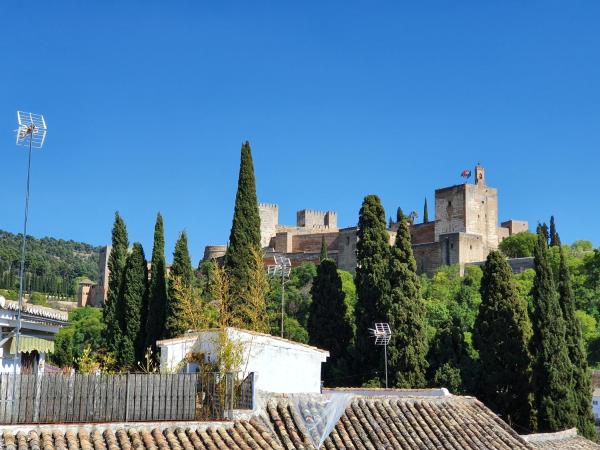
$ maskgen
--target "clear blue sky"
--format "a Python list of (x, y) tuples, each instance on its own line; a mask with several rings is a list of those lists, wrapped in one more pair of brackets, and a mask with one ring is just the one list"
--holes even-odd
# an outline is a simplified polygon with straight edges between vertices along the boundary
[(280, 221), (293, 224), (296, 210), (304, 208), (337, 210), (341, 226), (355, 225), (363, 195), (380, 194), (389, 215), (398, 206), (420, 212), (425, 195), (432, 204), (434, 188), (460, 183), (460, 172), (480, 161), (487, 169), (489, 184), (500, 189), (500, 219), (527, 219), (532, 225), (555, 214), (563, 240), (588, 239), (600, 245), (600, 172), (600, 3), (596, 1), (409, 2), (301, 1), (206, 2), (190, 1), (36, 1), (27, 2), (3, 1), (0, 5), (0, 229), (18, 232), (22, 226), (26, 152), (13, 144), (17, 109), (45, 113), (49, 127), (46, 148), (34, 154), (30, 232), (37, 237), (47, 235), (99, 244), (109, 243), (114, 210), (119, 210), (127, 222), (131, 241), (140, 240), (149, 255), (156, 211), (164, 213), (169, 260), (178, 231), (187, 229), (194, 264), (201, 258), (204, 244), (226, 242), (231, 224), (241, 142), (252, 141), (259, 200), (280, 204)]

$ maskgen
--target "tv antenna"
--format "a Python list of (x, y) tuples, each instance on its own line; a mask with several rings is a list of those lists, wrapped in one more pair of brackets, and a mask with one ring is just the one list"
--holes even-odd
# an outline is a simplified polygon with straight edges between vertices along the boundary
[(272, 276), (281, 278), (281, 337), (284, 338), (284, 299), (285, 285), (289, 278), (291, 271), (291, 263), (290, 258), (282, 256), (276, 255), (274, 257), (274, 265), (268, 265), (267, 270), (268, 274)]
[(30, 189), (30, 183), (32, 152), (32, 148), (37, 148), (41, 149), (45, 141), (47, 130), (46, 122), (43, 115), (20, 111), (17, 111), (17, 119), (18, 127), (16, 131), (16, 145), (28, 146), (28, 159), (26, 189), (24, 223), (21, 250), (21, 256), (19, 276), (19, 282), (18, 305), (15, 335), (15, 356), (13, 362), (13, 367), (12, 408), (12, 413), (14, 417), (16, 403), (15, 399), (16, 389), (16, 383), (17, 365), (21, 371), (20, 335), (22, 324), (23, 291), (27, 233)]
[(371, 336), (375, 338), (375, 345), (384, 346), (385, 370), (385, 384), (386, 390), (388, 387), (388, 374), (387, 351), (387, 346), (390, 342), (392, 333), (390, 327), (388, 323), (375, 323), (375, 329), (369, 329)]

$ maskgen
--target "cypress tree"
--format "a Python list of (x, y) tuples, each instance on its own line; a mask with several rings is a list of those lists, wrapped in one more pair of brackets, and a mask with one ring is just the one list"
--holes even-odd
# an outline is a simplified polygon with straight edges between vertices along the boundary
[(164, 326), (166, 318), (167, 296), (167, 289), (166, 270), (164, 234), (163, 219), (159, 212), (156, 219), (154, 234), (154, 240), (151, 265), (151, 270), (149, 292), (148, 311), (146, 311), (146, 330), (146, 336), (145, 347), (152, 347), (156, 356), (156, 341), (162, 338), (164, 334)]
[(542, 223), (544, 224), (538, 225), (538, 233), (540, 233), (544, 238), (547, 244), (548, 244), (550, 236), (549, 235), (549, 231), (548, 226), (546, 223)]
[(335, 263), (332, 259), (323, 259), (317, 268), (317, 274), (313, 281), (311, 291), (312, 301), (310, 305), (307, 327), (310, 344), (330, 351), (330, 357), (323, 368), (323, 380), (329, 386), (338, 386), (344, 382), (343, 376), (347, 371), (347, 366), (349, 362), (348, 352), (353, 336), (352, 324), (347, 314), (347, 306), (345, 302), (345, 294), (342, 289), (342, 282)]
[(570, 360), (573, 366), (573, 376), (574, 388), (573, 393), (576, 406), (577, 421), (576, 425), (579, 433), (590, 439), (596, 440), (595, 422), (591, 407), (592, 403), (592, 386), (585, 347), (580, 324), (575, 314), (575, 300), (569, 271), (563, 249), (560, 248), (559, 282), (558, 287), (561, 307), (566, 329), (565, 337)]
[(528, 317), (526, 302), (519, 296), (510, 267), (500, 252), (492, 251), (488, 256), (484, 267), (480, 290), (482, 300), (475, 323), (473, 338), (475, 348), (480, 352), (481, 374), (478, 397), (488, 406), (503, 417), (509, 424), (517, 425), (525, 429), (530, 429), (532, 424), (531, 357), (529, 346), (532, 335), (532, 328)]
[(326, 241), (325, 239), (325, 235), (322, 235), (321, 249), (320, 252), (320, 262), (328, 258), (327, 247)]
[(119, 343), (118, 360), (121, 367), (133, 367), (137, 361), (141, 361), (144, 354), (144, 329), (141, 322), (143, 305), (147, 303), (147, 282), (148, 278), (147, 265), (142, 245), (136, 242), (133, 246), (132, 251), (127, 258), (123, 279), (122, 300), (120, 312), (122, 333)]
[(118, 346), (118, 342), (122, 334), (121, 323), (117, 312), (121, 309), (121, 291), (128, 250), (128, 237), (125, 223), (117, 211), (115, 213), (115, 218), (112, 230), (112, 244), (108, 261), (108, 266), (109, 274), (107, 300), (103, 308), (103, 320), (106, 325), (104, 336), (107, 347), (111, 352), (116, 353)]
[(165, 321), (165, 337), (170, 338), (176, 337), (188, 330), (182, 328), (185, 321), (182, 317), (183, 311), (181, 293), (185, 292), (185, 288), (191, 288), (193, 284), (193, 280), (194, 274), (188, 249), (187, 233), (182, 231), (176, 243), (169, 277), (171, 281), (178, 279), (182, 289), (178, 290), (174, 290), (174, 284), (170, 282), (168, 292), (168, 298)]
[(385, 212), (378, 196), (374, 195), (367, 195), (364, 200), (359, 214), (357, 252), (357, 266), (355, 280), (357, 297), (356, 312), (357, 327), (356, 346), (356, 372), (359, 384), (375, 378), (375, 374), (382, 373), (383, 367), (383, 353), (374, 348), (373, 340), (369, 335), (369, 329), (374, 327), (375, 322), (385, 322), (387, 317), (384, 307), (384, 296), (389, 292), (389, 283), (387, 277), (387, 268), (390, 250), (389, 235), (386, 229)]
[(241, 159), (233, 220), (229, 240), (229, 245), (226, 252), (224, 264), (230, 280), (233, 302), (232, 313), (239, 309), (243, 309), (243, 305), (234, 303), (240, 302), (250, 287), (252, 278), (257, 270), (263, 270), (263, 266), (257, 267), (257, 260), (254, 256), (256, 252), (261, 250), (260, 239), (260, 220), (256, 192), (255, 179), (250, 145), (246, 140), (241, 149)]
[(427, 354), (427, 343), (425, 319), (425, 310), (420, 291), (420, 285), (416, 270), (416, 263), (413, 253), (409, 228), (407, 219), (399, 207), (397, 215), (398, 230), (395, 244), (391, 251), (388, 268), (388, 277), (391, 289), (385, 299), (386, 318), (392, 330), (392, 336), (388, 349), (389, 367), (393, 384), (401, 388), (420, 388), (426, 386)]
[(428, 209), (427, 198), (425, 198), (424, 203), (423, 221), (423, 223), (427, 223), (429, 222), (428, 213)]
[(542, 226), (538, 226), (538, 237), (534, 251), (534, 259), (535, 275), (532, 293), (534, 308), (532, 316), (533, 331), (532, 352), (536, 357), (533, 375), (533, 382), (537, 412), (537, 425), (539, 431), (549, 432), (562, 430), (576, 426), (576, 410), (573, 395), (573, 371), (568, 352), (565, 336), (566, 330), (558, 295), (556, 289), (548, 255), (547, 240)]
[(550, 236), (549, 235), (550, 242), (550, 246), (552, 247), (559, 246), (561, 245), (559, 236), (556, 230), (556, 228), (554, 216), (551, 216), (550, 221), (550, 232), (549, 230)]

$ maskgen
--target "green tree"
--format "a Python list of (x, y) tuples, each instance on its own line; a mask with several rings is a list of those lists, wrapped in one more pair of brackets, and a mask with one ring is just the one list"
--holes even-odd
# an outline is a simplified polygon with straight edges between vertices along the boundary
[(55, 342), (55, 350), (51, 357), (51, 361), (61, 367), (75, 366), (78, 370), (77, 362), (83, 354), (85, 347), (89, 346), (94, 353), (102, 348), (104, 344), (102, 336), (106, 327), (103, 321), (102, 312), (100, 309), (91, 307), (76, 308), (69, 313), (69, 321), (68, 325), (60, 329), (56, 335)]
[(398, 227), (396, 241), (389, 258), (388, 275), (391, 290), (384, 298), (384, 306), (387, 320), (392, 330), (392, 337), (388, 347), (389, 365), (392, 376), (392, 382), (399, 388), (421, 388), (426, 386), (425, 376), (428, 365), (426, 358), (427, 354), (427, 341), (425, 321), (425, 310), (420, 290), (419, 279), (416, 272), (416, 262), (413, 255), (408, 220), (403, 214), (401, 209), (398, 209), (397, 223)]
[(251, 279), (258, 270), (263, 270), (262, 263), (260, 267), (256, 267), (255, 251), (261, 251), (260, 221), (256, 191), (255, 179), (250, 144), (246, 140), (241, 149), (241, 159), (233, 220), (229, 240), (229, 244), (225, 255), (224, 264), (230, 279), (231, 297), (233, 301), (232, 312), (243, 307), (242, 300), (251, 283)]
[(425, 198), (424, 203), (423, 219), (423, 223), (427, 223), (429, 222), (428, 213), (428, 209), (427, 198)]
[[(185, 294), (185, 289), (193, 287), (193, 282), (194, 274), (188, 249), (187, 233), (182, 231), (176, 243), (173, 255), (173, 261), (170, 272), (170, 280), (168, 290), (168, 299), (166, 311), (164, 336), (167, 338), (174, 338), (184, 333), (187, 329), (184, 325), (186, 321), (183, 316), (184, 310), (182, 305), (185, 301), (181, 294)], [(180, 284), (180, 288), (175, 290), (175, 285), (172, 281), (176, 279)]]
[(503, 417), (509, 424), (515, 424), (526, 429), (531, 429), (532, 420), (531, 369), (531, 355), (528, 348), (532, 334), (532, 329), (527, 313), (526, 303), (520, 298), (512, 277), (512, 272), (503, 255), (493, 250), (488, 256), (484, 267), (481, 285), (481, 303), (473, 334), (474, 344), (480, 355), (481, 375), (478, 397), (488, 406)]
[[(592, 384), (586, 356), (585, 346), (579, 321), (576, 315), (574, 294), (572, 288), (570, 275), (563, 250), (561, 246), (560, 255), (559, 278), (558, 288), (561, 307), (566, 329), (565, 336), (570, 361), (573, 365), (574, 399), (576, 404), (577, 428), (582, 435), (595, 440), (596, 436), (594, 417), (592, 411)], [(551, 229), (555, 221), (551, 220)]]
[(552, 247), (556, 247), (561, 245), (560, 238), (556, 230), (556, 228), (554, 216), (551, 216), (550, 221), (549, 237), (550, 241), (550, 246)]
[(533, 252), (537, 238), (535, 234), (528, 231), (517, 233), (504, 239), (499, 245), (500, 251), (509, 258), (529, 257), (533, 255)]
[(367, 382), (383, 370), (383, 353), (374, 348), (372, 339), (369, 335), (369, 329), (373, 327), (376, 322), (384, 322), (388, 319), (384, 305), (384, 297), (389, 291), (389, 285), (387, 269), (390, 250), (389, 235), (386, 229), (385, 212), (378, 196), (374, 195), (367, 195), (364, 200), (359, 214), (357, 252), (357, 266), (355, 280), (357, 295), (356, 313), (357, 323), (356, 348), (356, 371), (358, 383)]
[(115, 353), (119, 347), (119, 341), (122, 335), (121, 322), (118, 315), (118, 311), (123, 309), (122, 300), (122, 293), (123, 279), (127, 257), (129, 242), (125, 223), (117, 211), (112, 231), (112, 245), (108, 261), (108, 266), (109, 274), (107, 300), (103, 308), (103, 320), (106, 325), (104, 338), (110, 351)]
[(154, 240), (152, 256), (148, 302), (148, 311), (146, 311), (146, 320), (142, 322), (146, 327), (146, 338), (145, 347), (152, 347), (154, 356), (157, 354), (156, 341), (162, 338), (164, 334), (164, 326), (166, 318), (167, 298), (167, 289), (166, 270), (165, 251), (163, 217), (158, 212), (156, 220), (154, 232)]
[(136, 242), (133, 246), (132, 251), (127, 258), (123, 279), (122, 296), (122, 307), (119, 311), (121, 322), (122, 335), (119, 341), (119, 350), (117, 354), (118, 363), (123, 368), (130, 368), (135, 366), (136, 362), (143, 360), (145, 339), (145, 331), (141, 324), (142, 310), (147, 304), (147, 282), (148, 278), (147, 265), (142, 245)]
[(327, 248), (327, 244), (325, 239), (325, 235), (322, 235), (322, 240), (321, 244), (320, 257), (319, 261), (321, 262), (326, 259), (328, 258)]
[(566, 330), (558, 294), (556, 289), (548, 255), (547, 239), (542, 227), (538, 225), (538, 237), (534, 253), (534, 265), (536, 273), (532, 293), (534, 306), (532, 317), (533, 331), (532, 352), (536, 357), (533, 373), (533, 383), (537, 413), (537, 426), (539, 431), (548, 432), (562, 430), (576, 425), (576, 407), (573, 396), (573, 369), (570, 360), (565, 336)]
[(338, 386), (344, 383), (345, 377), (349, 371), (349, 350), (353, 336), (352, 325), (347, 314), (347, 306), (345, 302), (345, 295), (342, 289), (342, 281), (338, 273), (335, 261), (328, 259), (323, 259), (317, 269), (317, 273), (311, 289), (312, 301), (309, 314), (307, 327), (310, 344), (329, 351), (331, 356), (323, 368), (323, 379), (327, 386)]

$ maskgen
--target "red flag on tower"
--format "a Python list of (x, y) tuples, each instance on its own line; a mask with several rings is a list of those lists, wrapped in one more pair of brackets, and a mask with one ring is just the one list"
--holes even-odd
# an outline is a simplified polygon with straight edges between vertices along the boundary
[(471, 171), (466, 169), (461, 172), (461, 177), (465, 178), (469, 178), (471, 175)]

